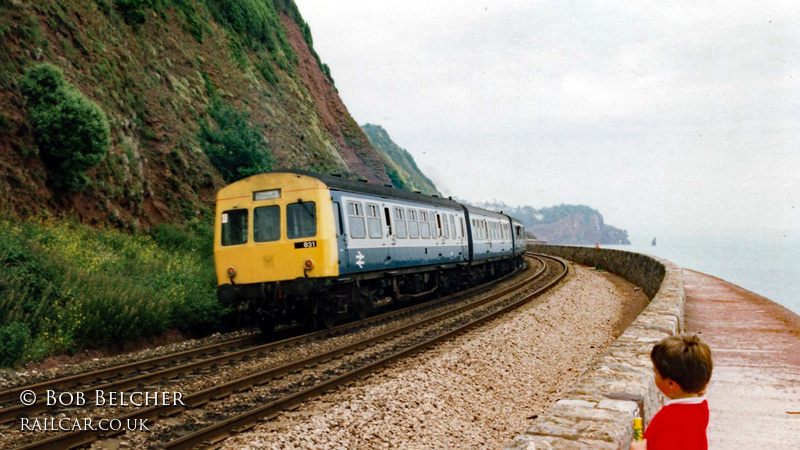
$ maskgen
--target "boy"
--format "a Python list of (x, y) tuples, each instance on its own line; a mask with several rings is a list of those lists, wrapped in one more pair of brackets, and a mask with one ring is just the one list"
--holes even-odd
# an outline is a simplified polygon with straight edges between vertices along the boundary
[(630, 450), (638, 450), (683, 449), (688, 450), (708, 448), (706, 433), (709, 417), (708, 402), (702, 397), (710, 380), (713, 367), (710, 348), (695, 335), (679, 335), (665, 338), (656, 344), (651, 351), (651, 358), (654, 368), (656, 385), (663, 394), (669, 398), (665, 405), (652, 419), (645, 432), (643, 441), (631, 443)]

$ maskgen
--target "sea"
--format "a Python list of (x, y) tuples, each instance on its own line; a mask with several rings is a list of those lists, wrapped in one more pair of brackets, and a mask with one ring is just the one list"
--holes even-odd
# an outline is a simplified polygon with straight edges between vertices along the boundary
[(641, 242), (632, 241), (632, 245), (605, 245), (604, 248), (611, 248), (657, 256), (685, 268), (717, 277), (751, 291), (775, 302), (800, 315), (800, 240), (757, 238), (743, 238), (699, 237), (684, 236), (676, 238), (656, 238), (656, 246), (651, 241)]

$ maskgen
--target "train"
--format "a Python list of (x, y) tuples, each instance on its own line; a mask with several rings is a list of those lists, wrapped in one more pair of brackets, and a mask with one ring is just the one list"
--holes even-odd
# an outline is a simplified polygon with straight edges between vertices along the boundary
[(265, 332), (271, 332), (277, 324), (310, 323), (317, 328), (329, 328), (345, 318), (364, 318), (379, 310), (431, 297), (451, 294), (512, 272), (524, 264), (525, 236), (522, 222), (508, 215), (467, 205), (453, 200), (337, 176), (287, 170), (257, 174), (232, 183), (217, 192), (214, 238), (214, 253), (218, 300), (239, 310)]

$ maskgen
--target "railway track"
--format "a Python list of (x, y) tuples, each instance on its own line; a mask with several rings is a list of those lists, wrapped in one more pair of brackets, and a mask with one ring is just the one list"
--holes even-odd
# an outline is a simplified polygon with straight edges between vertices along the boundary
[[(208, 345), (188, 350), (69, 376), (11, 388), (0, 392), (0, 425), (12, 422), (21, 415), (33, 415), (50, 409), (42, 397), (48, 390), (61, 391), (69, 389), (73, 392), (83, 394), (85, 398), (94, 401), (93, 395), (95, 390), (110, 391), (122, 391), (166, 379), (173, 379), (184, 374), (264, 355), (280, 348), (303, 345), (310, 342), (349, 332), (378, 323), (390, 322), (425, 309), (440, 307), (445, 304), (458, 301), (462, 298), (490, 288), (492, 286), (484, 285), (461, 292), (454, 295), (374, 316), (361, 321), (341, 325), (333, 328), (291, 337), (263, 344), (260, 336), (247, 336)], [(39, 400), (30, 406), (18, 402), (22, 393), (31, 390)], [(488, 284), (493, 285), (503, 279)]]
[[(270, 417), (313, 396), (360, 377), (397, 359), (414, 353), (484, 322), (539, 295), (546, 287), (521, 294), (520, 289), (543, 278), (554, 280), (546, 285), (553, 285), (563, 276), (551, 272), (567, 273), (562, 261), (562, 269), (554, 269), (554, 263), (546, 264), (542, 258), (537, 256), (543, 268), (533, 276), (497, 294), (470, 302), (456, 301), (455, 297), (474, 295), (488, 288), (473, 288), (469, 292), (370, 318), (364, 321), (262, 345), (249, 345), (247, 339), (191, 350), (192, 355), (175, 356), (187, 361), (156, 370), (138, 369), (133, 364), (119, 367), (116, 374), (109, 367), (104, 373), (119, 376), (137, 371), (146, 372), (91, 387), (73, 388), (89, 381), (104, 379), (100, 376), (88, 374), (76, 378), (53, 380), (51, 385), (26, 386), (0, 393), (0, 398), (10, 398), (26, 389), (39, 390), (72, 388), (87, 395), (93, 390), (124, 390), (139, 387), (200, 369), (222, 370), (222, 365), (284, 349), (299, 348), (315, 341), (334, 340), (333, 336), (351, 333), (354, 329), (372, 326), (378, 329), (377, 324), (399, 324), (404, 316), (423, 315), (423, 319), (411, 319), (409, 324), (383, 327), (388, 329), (303, 358), (298, 358), (184, 395), (180, 404), (162, 405), (134, 409), (115, 417), (119, 421), (154, 420), (200, 408), (243, 391), (260, 407), (250, 407), (235, 404), (221, 407), (197, 420), (186, 420), (181, 425), (157, 431), (155, 441), (168, 448), (190, 448), (222, 438), (231, 431)], [(55, 434), (43, 440), (32, 442), (19, 448), (62, 448), (79, 446), (107, 437), (109, 433), (92, 430)], [(39, 413), (48, 408), (35, 404), (26, 409), (0, 410), (0, 417), (14, 417)], [(168, 357), (159, 357), (159, 362), (168, 361)], [(148, 360), (142, 367), (156, 363)], [(425, 311), (436, 311), (426, 315)]]

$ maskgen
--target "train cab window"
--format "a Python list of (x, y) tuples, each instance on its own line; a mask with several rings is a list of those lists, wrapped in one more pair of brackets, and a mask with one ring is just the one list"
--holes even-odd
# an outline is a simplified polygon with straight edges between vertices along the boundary
[(425, 239), (429, 239), (431, 236), (429, 223), (429, 216), (427, 211), (420, 211), (419, 221), (421, 238)]
[(362, 239), (366, 237), (366, 231), (364, 217), (363, 207), (361, 203), (352, 201), (347, 203), (348, 215), (348, 220), (350, 236), (351, 238)]
[(366, 214), (368, 233), (370, 238), (374, 239), (378, 239), (382, 238), (382, 226), (380, 217), (379, 212), (379, 208), (377, 204), (372, 204), (366, 203)]
[(405, 213), (404, 209), (395, 207), (394, 209), (396, 234), (398, 238), (407, 238), (407, 227), (406, 222)]
[(244, 209), (229, 210), (222, 213), (221, 218), (222, 232), (221, 243), (223, 246), (240, 245), (247, 242), (248, 234), (248, 210)]
[(280, 239), (280, 207), (276, 205), (271, 206), (259, 207), (254, 208), (253, 215), (253, 234), (255, 242), (265, 242), (276, 241)]
[(287, 237), (290, 239), (296, 239), (312, 237), (316, 236), (317, 232), (317, 224), (315, 206), (315, 202), (308, 202), (298, 201), (300, 202), (288, 204), (286, 208), (287, 222)]
[(419, 225), (417, 211), (413, 209), (408, 209), (408, 218), (409, 238), (416, 239), (420, 237)]

